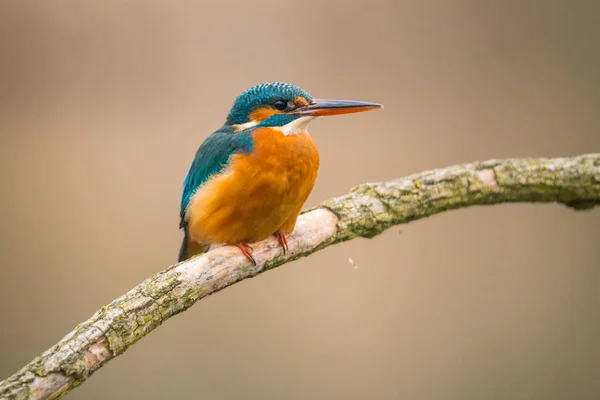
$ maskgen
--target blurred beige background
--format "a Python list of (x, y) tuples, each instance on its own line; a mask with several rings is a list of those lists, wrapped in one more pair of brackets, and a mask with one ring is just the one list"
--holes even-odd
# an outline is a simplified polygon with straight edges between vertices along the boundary
[[(0, 379), (7, 377), (111, 300), (175, 261), (180, 241), (178, 218), (180, 189), (190, 161), (201, 141), (222, 124), (235, 95), (261, 81), (282, 80), (298, 84), (315, 96), (383, 102), (384, 111), (318, 120), (310, 128), (322, 154), (322, 170), (308, 206), (335, 196), (364, 181), (384, 180), (451, 164), (493, 158), (528, 156), (566, 156), (600, 151), (600, 4), (596, 1), (298, 1), (207, 2), (203, 1), (4, 1), (0, 7), (0, 266)], [(155, 399), (178, 398), (225, 399), (566, 399), (600, 399), (600, 210), (577, 213), (555, 205), (508, 205), (455, 211), (395, 228), (372, 240), (356, 240), (326, 250), (220, 292), (165, 324), (103, 369), (69, 396), (73, 399)]]

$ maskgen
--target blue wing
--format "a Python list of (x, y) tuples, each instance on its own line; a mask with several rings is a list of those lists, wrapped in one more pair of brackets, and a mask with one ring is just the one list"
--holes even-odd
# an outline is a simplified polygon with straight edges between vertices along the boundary
[(225, 168), (231, 155), (240, 152), (248, 153), (252, 152), (253, 146), (252, 131), (249, 130), (238, 133), (234, 133), (233, 129), (229, 126), (225, 126), (215, 132), (206, 139), (198, 149), (192, 162), (184, 182), (183, 190), (181, 199), (180, 218), (180, 228), (186, 228), (185, 212), (192, 196), (200, 185), (206, 182), (211, 176), (220, 172)]

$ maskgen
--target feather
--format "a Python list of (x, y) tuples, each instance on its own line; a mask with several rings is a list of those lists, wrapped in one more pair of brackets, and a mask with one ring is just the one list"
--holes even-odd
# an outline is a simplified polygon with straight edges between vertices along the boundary
[(181, 200), (180, 215), (180, 228), (186, 227), (186, 211), (191, 198), (198, 188), (208, 180), (212, 176), (222, 171), (227, 165), (232, 154), (239, 153), (252, 153), (253, 147), (252, 130), (248, 130), (237, 133), (234, 132), (232, 127), (226, 125), (213, 133), (204, 141), (197, 151), (188, 172), (184, 182)]

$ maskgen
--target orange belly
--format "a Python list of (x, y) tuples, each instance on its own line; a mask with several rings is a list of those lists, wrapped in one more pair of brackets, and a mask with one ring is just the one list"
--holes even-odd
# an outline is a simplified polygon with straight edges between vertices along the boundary
[(200, 187), (191, 200), (187, 213), (189, 234), (191, 239), (200, 243), (218, 243), (233, 244), (258, 242), (278, 232), (286, 234), (293, 232), (297, 218), (315, 183), (319, 166), (319, 155), (312, 138), (306, 133), (284, 136), (278, 129), (262, 128), (254, 132), (254, 151), (250, 154), (237, 154), (232, 157), (229, 166), (221, 173), (216, 175)]

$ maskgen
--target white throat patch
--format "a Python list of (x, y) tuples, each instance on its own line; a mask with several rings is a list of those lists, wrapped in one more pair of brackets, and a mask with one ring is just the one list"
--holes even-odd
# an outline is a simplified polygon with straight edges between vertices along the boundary
[(251, 121), (244, 123), (240, 124), (236, 124), (232, 125), (234, 132), (239, 132), (256, 126), (258, 123), (257, 121), (251, 120)]
[[(279, 130), (286, 136), (290, 135), (299, 134), (307, 132), (307, 127), (310, 122), (317, 117), (313, 116), (306, 116), (304, 117), (300, 117), (285, 125), (271, 128)], [(260, 124), (259, 122), (253, 120), (245, 123), (232, 125), (234, 132), (240, 132), (247, 129), (252, 128)]]
[(313, 116), (306, 116), (298, 118), (287, 124), (279, 127), (275, 127), (273, 128), (278, 129), (286, 136), (290, 135), (306, 133), (308, 124), (317, 117)]

